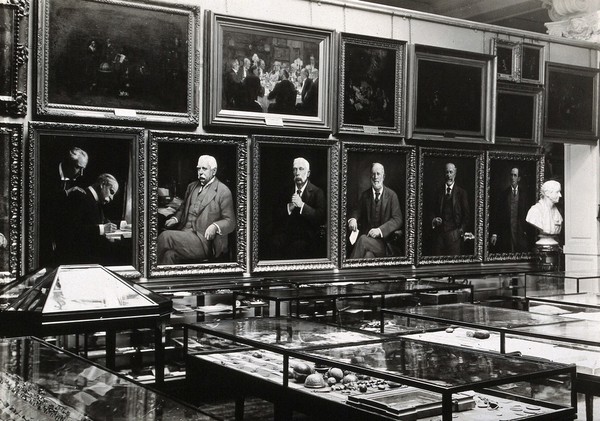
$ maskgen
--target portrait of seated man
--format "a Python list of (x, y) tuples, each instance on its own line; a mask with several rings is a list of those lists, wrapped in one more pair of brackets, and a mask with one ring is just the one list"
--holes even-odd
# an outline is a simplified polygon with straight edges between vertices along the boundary
[(371, 258), (393, 256), (396, 252), (391, 245), (390, 241), (403, 224), (403, 217), (398, 197), (396, 193), (388, 187), (384, 186), (385, 174), (384, 166), (380, 163), (373, 163), (371, 167), (370, 188), (362, 192), (359, 199), (358, 206), (350, 212), (348, 222), (349, 232), (358, 232), (358, 237), (352, 248), (350, 259)]
[(232, 194), (229, 188), (216, 177), (217, 171), (217, 161), (213, 156), (203, 155), (199, 157), (197, 166), (198, 180), (194, 181), (187, 186), (184, 198), (176, 213), (165, 221), (165, 231), (161, 232), (157, 241), (157, 260), (159, 265), (163, 265), (187, 263), (199, 263), (205, 261), (214, 261), (228, 255), (229, 249), (228, 235), (234, 231), (236, 223)]

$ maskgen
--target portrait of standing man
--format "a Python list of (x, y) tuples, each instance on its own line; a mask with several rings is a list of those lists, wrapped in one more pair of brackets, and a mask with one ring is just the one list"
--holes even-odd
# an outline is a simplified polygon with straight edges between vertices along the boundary
[(522, 154), (509, 154), (497, 152), (491, 152), (488, 159), (489, 196), (488, 200), (487, 223), (488, 230), (486, 234), (486, 258), (493, 260), (501, 255), (512, 254), (523, 254), (531, 252), (536, 239), (535, 229), (526, 222), (526, 216), (529, 209), (535, 202), (537, 188), (540, 177), (540, 157), (536, 155)]
[(483, 192), (483, 172), (484, 168), (482, 154), (475, 152), (458, 152), (454, 154), (444, 149), (421, 150), (421, 199), (422, 203), (420, 236), (421, 240), (420, 250), (421, 256), (426, 258), (431, 256), (430, 260), (467, 261), (480, 259), (482, 252), (481, 241), (478, 237), (482, 233), (483, 225), (481, 200)]
[(336, 241), (338, 229), (337, 225), (337, 183), (334, 181), (338, 174), (338, 151), (335, 147), (335, 141), (330, 140), (303, 138), (292, 139), (267, 136), (254, 136), (253, 152), (257, 165), (253, 185), (253, 218), (252, 255), (253, 269), (260, 271), (278, 269), (286, 267), (303, 268), (327, 268), (334, 267), (338, 248)]

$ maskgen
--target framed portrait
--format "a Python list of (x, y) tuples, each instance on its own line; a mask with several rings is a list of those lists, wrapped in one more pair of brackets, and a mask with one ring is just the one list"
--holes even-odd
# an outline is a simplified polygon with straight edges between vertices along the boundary
[(459, 141), (493, 142), (495, 121), (491, 106), (495, 101), (495, 56), (417, 45), (414, 49), (414, 60), (411, 60), (411, 68), (412, 82), (409, 86), (409, 108), (408, 137), (416, 139)]
[(0, 42), (0, 113), (9, 115), (22, 116), (27, 113), (27, 74), (28, 50), (29, 4), (28, 0), (14, 0), (9, 2), (0, 2), (0, 29), (3, 35)]
[(485, 164), (483, 152), (463, 150), (455, 151), (444, 149), (422, 148), (420, 152), (419, 167), (419, 222), (417, 252), (417, 264), (482, 262), (482, 252), (484, 193), (484, 172)]
[(123, 127), (31, 122), (29, 126), (28, 165), (28, 205), (27, 264), (29, 271), (41, 267), (52, 267), (63, 264), (83, 264), (92, 263), (104, 265), (126, 276), (140, 276), (143, 269), (145, 236), (144, 227), (145, 146), (146, 134), (144, 129)]
[(546, 67), (546, 82), (544, 134), (545, 138), (577, 139), (595, 141), (598, 137), (598, 94), (600, 69), (596, 69), (547, 62)]
[(520, 82), (524, 83), (543, 84), (544, 80), (544, 48), (542, 45), (523, 43), (521, 45)]
[(198, 7), (164, 2), (117, 0), (40, 0), (38, 21), (40, 28), (37, 47), (37, 80), (36, 111), (39, 116), (130, 121), (134, 122), (178, 124), (196, 126), (199, 122), (199, 49), (200, 11)]
[(207, 40), (205, 82), (205, 126), (247, 126), (274, 129), (309, 129), (313, 131), (332, 131), (334, 72), (335, 45), (333, 39), (333, 31), (252, 20), (246, 18), (221, 15), (207, 11), (205, 36)]
[(341, 34), (338, 103), (338, 133), (357, 133), (379, 135), (404, 136), (406, 47), (407, 42), (345, 34)]
[(486, 160), (487, 176), (486, 184), (488, 187), (486, 199), (484, 257), (485, 261), (530, 260), (533, 256), (532, 251), (537, 239), (537, 230), (525, 220), (528, 211), (538, 200), (540, 187), (544, 179), (543, 155), (500, 152), (487, 152)]
[(520, 43), (501, 39), (495, 38), (491, 40), (491, 53), (496, 56), (496, 69), (497, 79), (516, 82), (520, 80), (521, 58), (521, 52)]
[(150, 276), (164, 276), (242, 272), (246, 267), (247, 156), (247, 138), (243, 136), (196, 135), (184, 133), (152, 132), (149, 141), (149, 188), (148, 195), (149, 217), (148, 263)]
[(415, 219), (416, 205), (416, 148), (384, 144), (367, 144), (349, 143), (343, 145), (342, 152), (341, 221), (341, 267), (357, 267), (414, 264)]
[(0, 124), (0, 160), (3, 164), (0, 169), (0, 278), (13, 278), (20, 275), (21, 264), (20, 251), (21, 243), (22, 194), (22, 126), (15, 124)]
[(335, 140), (262, 136), (254, 136), (252, 152), (253, 167), (252, 208), (252, 271), (260, 272), (287, 270), (330, 269), (338, 266), (338, 207), (339, 146)]
[(497, 87), (496, 100), (496, 132), (495, 137), (496, 143), (509, 143), (536, 146), (540, 143), (543, 117), (542, 115), (543, 105), (543, 87), (535, 86), (500, 82)]

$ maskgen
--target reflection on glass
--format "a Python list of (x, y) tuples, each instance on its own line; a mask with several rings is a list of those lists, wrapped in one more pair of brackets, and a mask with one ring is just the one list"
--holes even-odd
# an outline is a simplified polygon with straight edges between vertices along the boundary
[[(153, 420), (160, 419), (211, 420), (212, 418), (194, 409), (141, 386), (78, 357), (66, 353), (36, 339), (22, 338), (0, 339), (0, 403), (3, 409), (11, 407), (23, 417), (18, 419), (42, 420), (49, 419), (61, 420), (106, 419), (108, 413), (113, 420)], [(33, 358), (33, 369), (31, 370), (30, 362), (26, 358)]]

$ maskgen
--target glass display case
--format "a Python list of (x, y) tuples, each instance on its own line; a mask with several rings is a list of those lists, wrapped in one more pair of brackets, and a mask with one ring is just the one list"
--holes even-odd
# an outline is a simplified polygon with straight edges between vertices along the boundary
[[(157, 383), (164, 381), (164, 347), (163, 336), (173, 306), (170, 300), (140, 285), (119, 276), (99, 265), (66, 265), (50, 270), (43, 269), (19, 279), (3, 288), (0, 294), (6, 297), (17, 296), (11, 299), (0, 314), (0, 336), (18, 336), (25, 334), (41, 337), (75, 334), (92, 334), (96, 332), (104, 332), (104, 347), (106, 366), (115, 369), (117, 341), (117, 332), (134, 329), (151, 329), (154, 343), (153, 350)], [(87, 355), (88, 351), (93, 345), (88, 340), (97, 338), (91, 335), (84, 335), (83, 354)], [(79, 352), (80, 343), (77, 335), (74, 351)]]
[(199, 410), (139, 384), (74, 355), (33, 337), (20, 337), (18, 338), (0, 339), (0, 419), (39, 421), (44, 420), (56, 420), (65, 421), (103, 419), (120, 420), (211, 420), (215, 419)]
[(387, 321), (381, 325), (385, 327), (391, 324), (414, 327), (418, 325), (429, 331), (416, 334), (411, 337), (436, 343), (447, 343), (459, 346), (497, 351), (504, 353), (515, 353), (562, 363), (576, 364), (577, 374), (575, 389), (585, 395), (588, 414), (587, 419), (591, 419), (590, 415), (593, 407), (592, 400), (594, 395), (598, 396), (600, 392), (600, 321), (592, 320), (583, 320), (567, 316), (540, 314), (519, 310), (464, 304), (412, 308), (382, 309), (382, 318)]
[(527, 273), (525, 276), (525, 288), (527, 297), (536, 297), (551, 296), (574, 293), (579, 293), (583, 291), (597, 291), (600, 284), (600, 273), (594, 272), (568, 271), (557, 271), (553, 272), (541, 272)]
[(378, 310), (391, 300), (397, 304), (408, 305), (472, 301), (473, 285), (413, 279), (397, 279), (393, 281), (387, 281), (342, 283), (338, 282), (325, 285), (300, 285), (288, 287), (284, 285), (264, 285), (257, 288), (248, 288), (233, 291), (234, 299), (233, 317), (237, 316), (236, 303), (244, 302), (248, 304), (264, 303), (273, 304), (273, 314), (263, 314), (278, 317), (282, 315), (294, 315), (301, 318), (326, 319), (345, 325), (355, 322), (368, 322), (377, 318)]
[[(571, 386), (575, 373), (575, 366), (516, 357), (399, 337), (393, 338), (300, 319), (279, 317), (225, 320), (185, 325), (186, 331), (197, 332), (201, 335), (212, 335), (254, 348), (246, 351), (235, 350), (228, 352), (200, 353), (188, 349), (187, 366), (188, 380), (197, 384), (200, 380), (193, 373), (213, 373), (206, 387), (215, 387), (215, 378), (227, 380), (227, 385), (239, 385), (245, 391), (269, 390), (269, 395), (293, 407), (300, 398), (305, 404), (299, 409), (313, 408), (323, 405), (336, 405), (332, 410), (339, 411), (340, 401), (346, 409), (351, 406), (348, 395), (365, 394), (389, 391), (399, 386), (412, 388), (416, 400), (419, 391), (427, 391), (435, 396), (439, 413), (444, 421), (475, 408), (467, 403), (460, 408), (455, 404), (468, 396), (502, 401), (506, 404), (534, 407), (541, 412), (518, 414), (501, 413), (502, 419), (574, 419), (576, 401)], [(337, 369), (340, 383), (329, 383)], [(356, 404), (361, 399), (355, 399), (354, 406), (368, 412), (372, 409)], [(317, 375), (309, 380), (311, 373)], [(423, 406), (428, 401), (423, 397)]]

